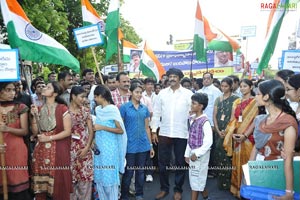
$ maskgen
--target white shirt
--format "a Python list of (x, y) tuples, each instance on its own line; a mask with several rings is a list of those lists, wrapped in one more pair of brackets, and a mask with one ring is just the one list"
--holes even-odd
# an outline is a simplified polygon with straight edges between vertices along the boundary
[[(212, 125), (208, 122), (210, 121), (206, 121), (203, 126), (203, 132), (204, 136), (203, 139), (203, 143), (201, 147), (197, 148), (192, 150), (189, 145), (190, 144), (187, 144), (185, 152), (185, 156), (183, 157), (189, 157), (194, 154), (198, 157), (202, 156), (203, 155), (209, 150), (210, 150), (211, 146), (213, 142), (213, 134), (211, 126)], [(199, 118), (206, 114), (202, 114), (202, 115), (197, 118)]]
[(205, 86), (201, 89), (196, 92), (202, 93), (206, 93), (208, 96), (208, 104), (204, 112), (207, 116), (212, 126), (213, 124), (213, 113), (215, 100), (220, 96), (222, 95), (222, 92), (212, 84), (209, 86)]
[(239, 87), (233, 92), (231, 93), (241, 98), (243, 96), (241, 92)]
[(153, 105), (150, 98), (146, 96), (142, 95), (142, 97), (140, 101), (141, 103), (147, 107), (150, 113), (154, 112), (153, 111)]
[[(162, 90), (160, 92), (155, 100), (152, 122), (151, 126), (152, 130), (156, 130), (160, 125), (160, 136), (164, 136), (172, 138), (180, 138), (187, 139), (188, 135), (188, 129), (187, 122), (191, 105), (191, 96), (193, 95), (192, 91), (191, 91), (180, 86), (177, 90), (174, 91), (169, 87)], [(160, 121), (160, 116), (161, 118), (161, 124)]]

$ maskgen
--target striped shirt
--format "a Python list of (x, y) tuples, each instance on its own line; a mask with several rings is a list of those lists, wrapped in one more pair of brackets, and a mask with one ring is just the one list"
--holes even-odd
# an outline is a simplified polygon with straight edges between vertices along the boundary
[(120, 109), (121, 105), (125, 103), (129, 102), (130, 97), (131, 95), (129, 91), (128, 92), (128, 93), (122, 96), (120, 93), (118, 88), (113, 91), (111, 91), (112, 98), (115, 105)]

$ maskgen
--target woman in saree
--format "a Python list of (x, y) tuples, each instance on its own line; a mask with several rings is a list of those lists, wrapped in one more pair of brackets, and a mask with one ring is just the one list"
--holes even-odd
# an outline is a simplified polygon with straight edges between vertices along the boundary
[(95, 181), (100, 200), (118, 200), (118, 187), (120, 186), (120, 182), (119, 173), (124, 173), (125, 167), (125, 157), (127, 146), (127, 137), (124, 125), (118, 108), (114, 105), (110, 91), (106, 86), (100, 85), (95, 88), (94, 93), (95, 102), (97, 103), (96, 112), (96, 121), (94, 127), (96, 131), (95, 138), (96, 146), (100, 152), (98, 155), (94, 154), (94, 181)]
[(247, 163), (249, 159), (252, 148), (254, 143), (253, 134), (254, 125), (253, 120), (258, 115), (258, 110), (252, 89), (253, 85), (252, 81), (247, 79), (243, 79), (240, 83), (240, 90), (242, 94), (242, 98), (240, 98), (234, 101), (232, 109), (231, 121), (229, 123), (225, 131), (226, 134), (223, 145), (226, 152), (227, 152), (227, 156), (232, 156), (232, 170), (230, 192), (236, 197), (240, 198), (240, 189), (242, 177), (242, 165)]
[(70, 93), (70, 99), (69, 112), (71, 116), (72, 124), (71, 156), (72, 175), (73, 185), (73, 192), (71, 195), (71, 200), (76, 200), (80, 199), (89, 200), (91, 199), (92, 188), (93, 174), (93, 157), (91, 147), (94, 137), (94, 133), (92, 123), (92, 119), (90, 113), (90, 109), (83, 106), (83, 105), (87, 99), (86, 96), (86, 92), (83, 87), (79, 86), (73, 86)]
[(282, 150), (284, 153), (284, 171), (286, 187), (285, 194), (281, 197), (276, 196), (272, 198), (282, 200), (293, 200), (294, 188), (299, 186), (294, 186), (293, 161), (295, 144), (297, 139), (298, 126), (295, 112), (293, 111), (285, 97), (285, 93), (286, 89), (282, 83), (276, 80), (268, 80), (259, 84), (256, 99), (258, 105), (265, 106), (268, 111), (268, 115), (260, 115), (255, 118), (255, 127), (254, 132), (255, 146), (251, 153), (250, 160), (276, 160), (282, 158)]
[(215, 146), (216, 150), (214, 152), (213, 158), (222, 170), (217, 170), (217, 176), (218, 188), (224, 190), (230, 190), (231, 175), (231, 171), (230, 171), (232, 163), (231, 157), (227, 156), (225, 151), (223, 145), (225, 134), (225, 130), (231, 118), (232, 107), (235, 100), (239, 98), (238, 96), (232, 94), (233, 88), (233, 81), (230, 77), (225, 77), (221, 82), (221, 89), (224, 94), (216, 99), (214, 107), (213, 117), (215, 132)]
[[(28, 150), (24, 141), (23, 136), (28, 135), (28, 107), (24, 104), (18, 103), (14, 101), (14, 98), (16, 93), (15, 86), (13, 82), (2, 82), (0, 85), (0, 113), (1, 117), (0, 122), (0, 134), (3, 134), (3, 144), (0, 149), (1, 153), (4, 153), (6, 172), (7, 179), (8, 193), (8, 199), (23, 200), (30, 200), (31, 198), (28, 191), (29, 187), (28, 162)], [(1, 195), (0, 200), (3, 195), (3, 178), (1, 172), (0, 177), (0, 183)]]
[(32, 133), (36, 136), (38, 140), (33, 153), (32, 168), (33, 172), (32, 185), (36, 200), (44, 200), (48, 198), (56, 200), (66, 199), (70, 199), (70, 194), (72, 191), (72, 181), (70, 165), (71, 127), (71, 118), (64, 100), (59, 97), (62, 93), (62, 89), (58, 83), (59, 82), (50, 82), (42, 91), (42, 95), (45, 97), (46, 101), (42, 107), (38, 108), (34, 105), (32, 105), (31, 112), (33, 116), (38, 116), (39, 120), (33, 119), (32, 122)]

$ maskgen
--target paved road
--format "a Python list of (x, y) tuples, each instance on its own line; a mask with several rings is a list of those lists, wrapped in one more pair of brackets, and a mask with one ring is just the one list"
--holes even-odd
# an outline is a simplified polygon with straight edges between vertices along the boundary
[[(217, 185), (217, 181), (214, 177), (214, 179), (208, 179), (207, 182), (207, 188), (209, 192), (209, 195), (212, 200), (236, 200), (236, 198), (232, 196), (230, 192), (228, 191), (222, 191), (218, 189)], [(155, 173), (153, 177), (154, 177), (154, 181), (151, 183), (145, 183), (144, 188), (144, 199), (147, 200), (154, 200), (158, 192), (159, 194), (160, 188), (159, 177), (157, 173)], [(189, 184), (188, 176), (186, 173), (186, 177), (185, 182), (183, 188), (183, 195), (182, 199), (185, 200), (189, 200), (191, 195), (191, 190)], [(170, 192), (168, 196), (163, 199), (165, 200), (173, 200), (173, 190), (172, 190), (174, 183), (174, 173), (170, 173), (170, 183), (171, 187)], [(203, 199), (199, 196), (199, 200)], [(136, 199), (132, 198), (132, 200)]]

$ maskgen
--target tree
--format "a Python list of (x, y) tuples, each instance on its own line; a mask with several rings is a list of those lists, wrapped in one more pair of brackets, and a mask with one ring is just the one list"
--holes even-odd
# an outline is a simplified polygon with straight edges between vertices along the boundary
[[(90, 50), (88, 49), (78, 50), (73, 33), (73, 29), (80, 27), (82, 27), (81, 2), (80, 0), (19, 0), (19, 2), (28, 17), (36, 28), (54, 38), (68, 49), (72, 55), (73, 55), (81, 62), (81, 69), (88, 68), (95, 68), (95, 64)], [(141, 38), (137, 34), (128, 21), (124, 20), (121, 15), (121, 30), (123, 31), (125, 39), (133, 43), (137, 44), (141, 42)], [(92, 3), (93, 6), (101, 16), (106, 16), (109, 4), (109, 0), (101, 0), (101, 3)], [(108, 64), (110, 63), (105, 63), (105, 48), (100, 46), (96, 48), (97, 59), (101, 65)], [(2, 36), (4, 43), (7, 43), (7, 34), (3, 22), (2, 15), (0, 15), (0, 42)], [(58, 71), (61, 67), (53, 65), (47, 65), (48, 68), (52, 70)], [(118, 57), (114, 57), (111, 63), (116, 63)]]

